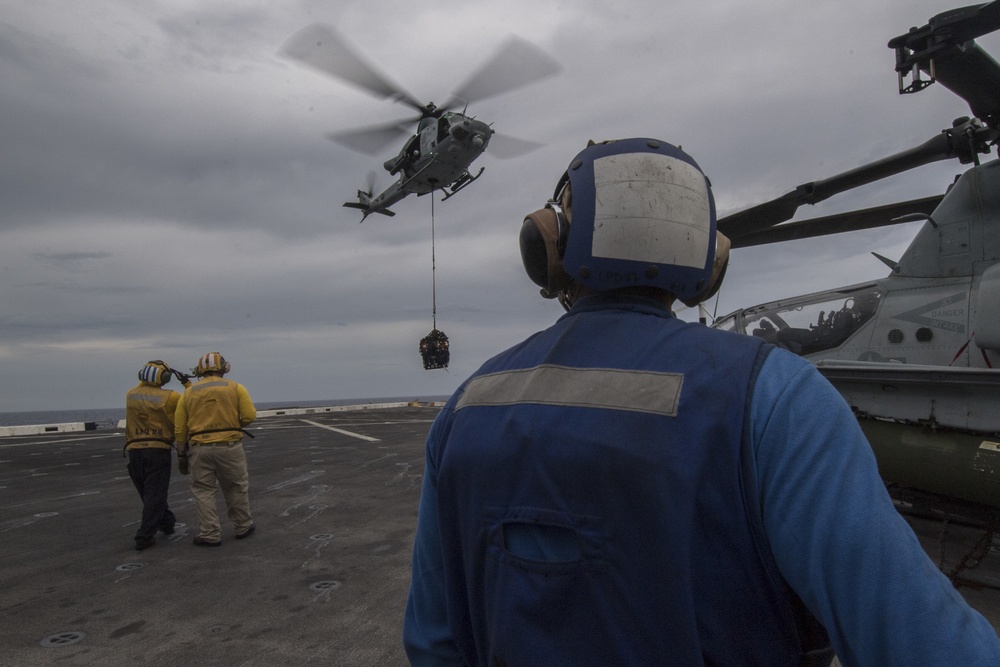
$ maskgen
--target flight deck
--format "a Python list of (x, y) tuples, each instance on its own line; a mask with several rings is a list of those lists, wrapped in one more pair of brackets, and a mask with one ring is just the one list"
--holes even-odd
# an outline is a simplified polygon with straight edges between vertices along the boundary
[[(236, 541), (219, 497), (224, 539), (219, 549), (193, 546), (195, 514), (188, 477), (172, 473), (169, 502), (178, 522), (173, 536), (158, 534), (156, 546), (137, 553), (133, 540), (142, 507), (127, 473), (122, 429), (0, 437), (0, 614), (0, 665), (99, 665), (145, 663), (167, 665), (406, 665), (400, 637), (423, 466), (424, 439), (439, 406), (413, 405), (298, 414), (285, 413), (261, 418), (248, 429), (256, 438), (244, 440), (250, 473), (250, 503), (258, 531), (248, 539)], [(955, 523), (909, 518), (930, 557), (949, 572), (973, 550), (985, 531)], [(1000, 552), (988, 542), (977, 568), (964, 570), (961, 593), (1000, 629)]]

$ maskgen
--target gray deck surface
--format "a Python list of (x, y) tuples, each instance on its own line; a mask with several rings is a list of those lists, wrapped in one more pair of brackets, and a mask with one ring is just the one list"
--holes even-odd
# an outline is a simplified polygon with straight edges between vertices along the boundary
[(251, 480), (250, 502), (258, 532), (246, 540), (235, 541), (223, 510), (223, 545), (217, 549), (192, 546), (194, 509), (188, 477), (173, 473), (169, 503), (178, 518), (177, 532), (144, 551), (135, 552), (133, 538), (140, 516), (140, 501), (125, 469), (122, 432), (113, 430), (0, 439), (0, 614), (0, 665), (103, 665), (140, 663), (166, 665), (406, 665), (400, 641), (426, 433), (439, 408), (398, 409), (262, 419), (250, 428), (256, 439), (245, 441)]
[[(270, 417), (253, 424), (254, 440), (245, 440), (251, 476), (250, 498), (258, 533), (238, 542), (223, 514), (223, 544), (219, 549), (192, 546), (194, 511), (188, 478), (173, 472), (170, 504), (178, 518), (177, 533), (138, 553), (132, 540), (140, 514), (140, 502), (124, 467), (122, 431), (108, 430), (0, 438), (0, 665), (122, 665), (140, 663), (164, 665), (405, 665), (400, 636), (423, 461), (424, 438), (438, 407), (409, 407), (316, 415)], [(930, 556), (950, 570), (984, 532), (951, 524), (943, 534), (941, 522), (910, 519)], [(964, 596), (1000, 629), (1000, 554), (995, 548), (970, 575), (980, 587), (962, 586)]]

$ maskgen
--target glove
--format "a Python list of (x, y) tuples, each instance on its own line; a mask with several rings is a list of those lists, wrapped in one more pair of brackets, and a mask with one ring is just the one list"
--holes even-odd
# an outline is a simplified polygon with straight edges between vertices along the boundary
[(171, 368), (171, 371), (178, 380), (185, 386), (189, 385), (192, 376), (176, 370)]
[(178, 471), (183, 475), (189, 475), (190, 472), (189, 459), (188, 455), (186, 454), (178, 454)]

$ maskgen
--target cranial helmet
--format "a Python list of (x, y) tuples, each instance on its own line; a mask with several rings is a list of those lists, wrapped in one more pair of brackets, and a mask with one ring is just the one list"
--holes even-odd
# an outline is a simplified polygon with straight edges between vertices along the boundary
[(542, 288), (543, 297), (555, 297), (575, 282), (601, 292), (629, 287), (653, 287), (669, 292), (691, 306), (715, 294), (728, 258), (728, 239), (717, 233), (715, 205), (710, 183), (695, 161), (678, 147), (655, 139), (635, 138), (590, 145), (574, 158), (545, 208), (526, 216), (520, 235), (522, 259), (529, 277)]
[(197, 366), (192, 369), (193, 375), (200, 377), (210, 372), (227, 373), (231, 370), (231, 365), (219, 352), (210, 352), (199, 358)]
[(164, 362), (159, 360), (153, 360), (147, 362), (139, 372), (138, 377), (140, 381), (158, 386), (162, 386), (168, 383), (171, 377), (171, 371)]

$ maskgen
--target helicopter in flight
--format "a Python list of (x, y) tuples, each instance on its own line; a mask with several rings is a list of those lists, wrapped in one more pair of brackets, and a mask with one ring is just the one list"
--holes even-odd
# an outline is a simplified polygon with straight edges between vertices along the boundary
[[(712, 326), (758, 337), (809, 359), (851, 405), (874, 450), (882, 476), (890, 490), (933, 507), (954, 507), (988, 516), (992, 527), (1000, 517), (1000, 160), (982, 161), (1000, 141), (1000, 66), (973, 39), (1000, 29), (1000, 0), (937, 14), (924, 26), (893, 38), (887, 45), (895, 52), (900, 94), (916, 93), (937, 81), (967, 102), (974, 116), (963, 117), (921, 145), (827, 179), (805, 183), (778, 198), (718, 219), (718, 228), (739, 248), (923, 220), (923, 226), (898, 260), (872, 253), (890, 269), (885, 278), (743, 308), (716, 320)], [(952, 159), (969, 166), (943, 194), (851, 212), (790, 223), (798, 208), (860, 186), (935, 161)]]
[[(440, 108), (432, 102), (423, 103), (394, 83), (354, 51), (340, 35), (327, 25), (314, 23), (302, 29), (287, 40), (281, 50), (285, 56), (366, 91), (378, 97), (406, 104), (418, 112), (416, 117), (350, 131), (328, 134), (329, 139), (367, 154), (376, 154), (394, 140), (408, 137), (397, 154), (383, 163), (384, 170), (399, 178), (375, 197), (372, 177), (365, 189), (357, 191), (357, 201), (346, 202), (343, 206), (363, 211), (362, 221), (370, 214), (396, 215), (389, 207), (411, 194), (422, 195), (439, 190), (444, 192), (443, 200), (452, 197), (480, 177), (483, 167), (473, 175), (469, 168), (490, 146), (495, 133), (490, 124), (466, 113), (469, 104), (522, 87), (558, 73), (562, 69), (555, 60), (526, 40), (512, 36)], [(537, 148), (540, 144), (498, 134), (491, 151), (498, 157), (514, 157)]]

